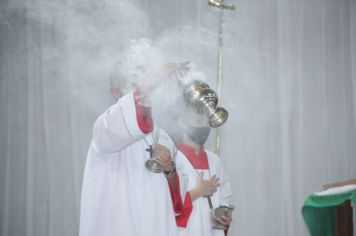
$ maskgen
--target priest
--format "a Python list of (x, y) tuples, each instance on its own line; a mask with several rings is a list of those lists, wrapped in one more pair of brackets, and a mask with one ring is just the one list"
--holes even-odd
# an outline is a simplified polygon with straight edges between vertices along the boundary
[[(114, 70), (111, 77), (111, 94), (116, 103), (109, 108), (96, 120), (93, 130), (93, 136), (89, 149), (84, 173), (81, 203), (80, 226), (80, 236), (112, 236), (116, 235), (135, 236), (173, 236), (177, 235), (176, 216), (182, 213), (183, 206), (180, 194), (179, 179), (172, 159), (175, 154), (174, 148), (169, 137), (163, 130), (156, 127), (152, 118), (149, 97), (154, 87), (151, 83), (137, 83), (136, 77), (147, 74), (147, 65), (144, 60), (133, 62), (134, 73), (121, 74)], [(147, 169), (145, 165), (146, 161), (154, 156), (159, 161), (163, 168), (164, 173), (154, 173)], [(174, 69), (187, 66), (187, 63), (167, 64), (161, 76), (164, 80)], [(142, 55), (151, 50), (148, 42), (143, 42), (144, 46), (133, 52)], [(185, 215), (189, 215), (189, 200), (185, 207)]]

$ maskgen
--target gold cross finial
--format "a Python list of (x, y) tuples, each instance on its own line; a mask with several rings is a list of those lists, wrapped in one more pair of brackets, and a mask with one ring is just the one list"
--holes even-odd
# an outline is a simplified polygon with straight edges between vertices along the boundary
[(223, 9), (230, 10), (235, 10), (235, 5), (231, 4), (226, 4), (225, 5), (224, 0), (208, 0), (208, 4), (211, 6)]

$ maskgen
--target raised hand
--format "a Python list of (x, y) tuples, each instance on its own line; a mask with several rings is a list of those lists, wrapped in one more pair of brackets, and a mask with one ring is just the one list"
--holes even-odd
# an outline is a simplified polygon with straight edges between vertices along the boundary
[(215, 175), (210, 178), (207, 180), (206, 180), (202, 177), (204, 177), (203, 171), (202, 173), (199, 173), (198, 176), (197, 182), (195, 188), (194, 188), (190, 191), (191, 197), (193, 201), (198, 198), (201, 197), (210, 196), (218, 190), (216, 189), (220, 186), (219, 179)]
[(189, 66), (190, 61), (184, 61), (186, 62), (172, 63), (166, 63), (163, 67), (162, 72), (163, 70), (163, 79), (167, 79), (171, 77), (171, 75), (177, 71), (180, 71), (185, 73), (190, 70), (189, 69), (188, 64)]
[(167, 63), (163, 65), (162, 72), (162, 77), (153, 82), (149, 84), (143, 85), (145, 84), (141, 84), (137, 87), (139, 87), (140, 94), (138, 98), (140, 100), (144, 99), (150, 96), (152, 92), (160, 86), (164, 80), (169, 79), (172, 75), (174, 73), (178, 70), (185, 74), (189, 71), (189, 67), (188, 66), (190, 62), (191, 61), (184, 61), (186, 62), (174, 63)]

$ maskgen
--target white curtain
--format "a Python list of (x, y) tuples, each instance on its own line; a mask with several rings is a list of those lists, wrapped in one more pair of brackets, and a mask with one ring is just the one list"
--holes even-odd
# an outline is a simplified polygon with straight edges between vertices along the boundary
[[(78, 235), (78, 229), (81, 185), (86, 153), (91, 137), (91, 130), (94, 120), (110, 103), (107, 75), (109, 68), (131, 39), (143, 37), (149, 38), (164, 51), (167, 60), (191, 60), (208, 75), (209, 84), (215, 87), (217, 47), (218, 10), (208, 6), (206, 1), (128, 0), (69, 0), (65, 1), (14, 0), (0, 2), (0, 236), (49, 236)], [(222, 129), (222, 158), (233, 185), (233, 203), (236, 207), (229, 235), (258, 236), (262, 235), (285, 236), (309, 235), (300, 212), (307, 195), (322, 189), (322, 184), (356, 178), (356, 2), (352, 0), (278, 0), (266, 1), (256, 0), (242, 1), (232, 0), (238, 10), (224, 13), (223, 81), (220, 102), (229, 112), (229, 119)], [(208, 148), (213, 149), (214, 135), (209, 138)]]

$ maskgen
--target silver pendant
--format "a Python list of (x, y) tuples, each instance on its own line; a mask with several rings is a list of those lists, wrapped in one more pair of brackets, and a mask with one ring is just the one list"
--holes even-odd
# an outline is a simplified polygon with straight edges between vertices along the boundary
[(155, 173), (161, 173), (163, 170), (163, 168), (159, 161), (159, 160), (156, 159), (153, 153), (154, 147), (158, 142), (160, 134), (160, 130), (158, 129), (156, 129), (152, 135), (153, 139), (153, 145), (149, 145), (149, 149), (145, 149), (150, 153), (150, 159), (147, 160), (145, 164), (146, 168), (152, 172)]
[(163, 168), (160, 163), (156, 158), (153, 157), (148, 160), (147, 160), (145, 164), (146, 168), (152, 172), (157, 173), (161, 173), (163, 170)]

